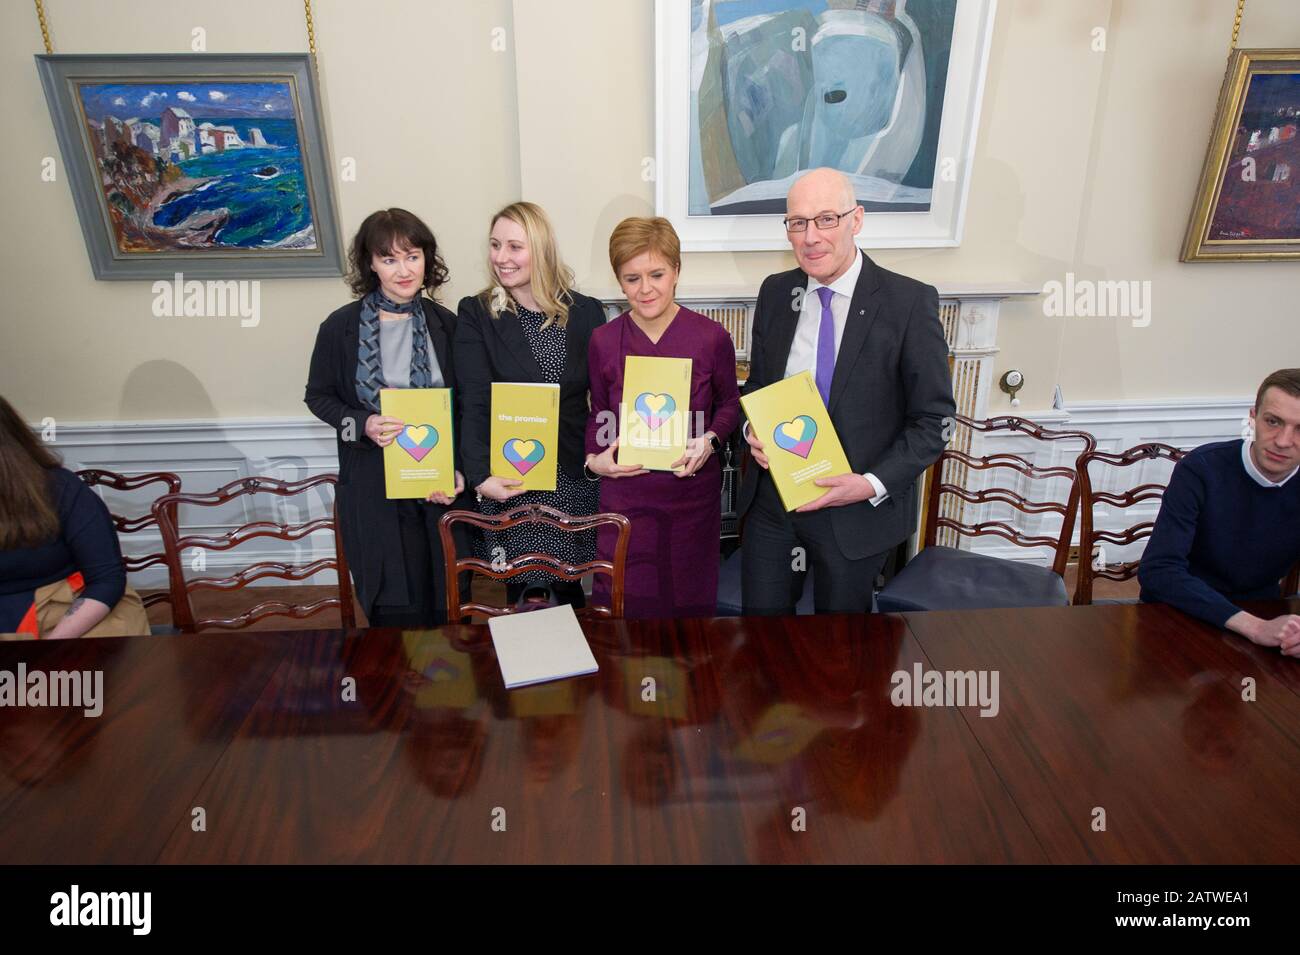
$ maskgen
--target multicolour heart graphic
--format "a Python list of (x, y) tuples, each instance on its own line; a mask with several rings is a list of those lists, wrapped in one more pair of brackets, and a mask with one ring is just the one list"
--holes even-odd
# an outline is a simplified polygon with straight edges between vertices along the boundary
[(541, 441), (516, 438), (510, 438), (503, 446), (503, 453), (505, 458), (518, 472), (521, 476), (526, 474), (543, 459), (546, 451)]
[(807, 415), (800, 415), (792, 420), (778, 424), (774, 431), (774, 440), (778, 447), (806, 459), (811, 451), (818, 430), (816, 421)]
[(426, 678), (430, 683), (449, 682), (455, 680), (460, 677), (460, 668), (454, 664), (446, 660), (439, 658), (432, 661), (423, 671)]
[(634, 404), (634, 409), (652, 431), (656, 430), (668, 421), (676, 410), (675, 401), (670, 394), (646, 392), (638, 395)]
[(395, 442), (418, 463), (437, 445), (439, 439), (438, 431), (431, 425), (426, 424), (418, 425), (411, 425), (407, 424), (399, 433)]

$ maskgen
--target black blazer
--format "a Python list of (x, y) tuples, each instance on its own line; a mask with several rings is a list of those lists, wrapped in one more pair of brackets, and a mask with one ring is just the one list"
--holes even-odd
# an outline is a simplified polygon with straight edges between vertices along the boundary
[[(947, 347), (938, 315), (938, 294), (936, 288), (882, 268), (863, 253), (863, 264), (850, 305), (833, 375), (828, 412), (854, 473), (872, 472), (885, 486), (889, 498), (875, 507), (868, 501), (834, 508), (833, 533), (841, 553), (852, 560), (881, 553), (904, 541), (916, 526), (915, 482), (944, 449), (944, 420), (955, 414)], [(792, 307), (795, 289), (806, 287), (809, 278), (800, 268), (767, 277), (757, 299), (751, 342), (751, 372), (743, 391), (747, 394), (783, 378), (799, 315)], [(750, 461), (741, 484), (738, 511), (743, 516), (752, 503), (760, 481), (771, 477)], [(790, 514), (797, 522), (813, 515)]]
[[(532, 353), (519, 319), (509, 310), (494, 318), (478, 295), (460, 300), (455, 335), (456, 367), (460, 414), (460, 437), (467, 491), (475, 488), (490, 475), (489, 452), (491, 384), (495, 382), (542, 382), (546, 380)], [(573, 478), (583, 478), (584, 439), (588, 413), (588, 347), (592, 332), (606, 321), (604, 310), (598, 301), (573, 291), (566, 329), (566, 355), (560, 390), (558, 466)]]
[[(372, 413), (361, 404), (355, 386), (361, 304), (360, 299), (333, 311), (320, 326), (312, 355), (304, 401), (313, 414), (337, 431), (339, 467), (337, 509), (340, 535), (361, 605), (369, 617), (376, 603), (401, 605), (409, 602), (406, 570), (400, 557), (402, 553), (395, 502), (386, 498), (382, 449), (365, 436), (365, 422)], [(427, 298), (422, 302), (429, 336), (446, 387), (454, 387), (452, 346), (455, 317), (449, 310)], [(426, 506), (446, 510), (436, 504)]]

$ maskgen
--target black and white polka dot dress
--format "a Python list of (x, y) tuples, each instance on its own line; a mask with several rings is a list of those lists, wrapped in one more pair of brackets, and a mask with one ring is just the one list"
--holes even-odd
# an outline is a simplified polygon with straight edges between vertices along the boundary
[[(540, 524), (523, 524), (499, 533), (483, 533), (481, 558), (512, 560), (523, 553), (536, 552), (552, 555), (564, 562), (577, 564), (595, 560), (595, 531), (573, 534)], [(531, 503), (546, 505), (572, 515), (585, 515), (598, 512), (599, 482), (572, 478), (561, 468), (556, 468), (556, 491), (529, 491), (503, 502), (484, 497), (479, 507), (482, 513), (494, 515)], [(566, 349), (566, 331), (555, 323), (543, 328), (545, 317), (542, 313), (527, 309), (515, 303), (516, 312), (533, 355), (542, 371), (545, 381), (559, 384), (564, 372)], [(514, 579), (543, 583), (557, 578), (545, 571), (535, 571)]]

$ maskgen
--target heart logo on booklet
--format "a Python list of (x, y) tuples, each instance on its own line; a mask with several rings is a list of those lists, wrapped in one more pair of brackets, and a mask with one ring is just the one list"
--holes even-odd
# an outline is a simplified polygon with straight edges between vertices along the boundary
[(398, 435), (395, 442), (409, 455), (419, 463), (437, 444), (439, 440), (438, 430), (431, 425), (406, 425)]
[(656, 430), (668, 421), (676, 411), (675, 400), (668, 394), (647, 392), (639, 394), (634, 403), (634, 409), (651, 431)]
[(774, 440), (779, 448), (806, 459), (811, 451), (818, 429), (816, 421), (807, 415), (800, 415), (790, 421), (780, 423), (774, 430)]
[(525, 475), (544, 458), (545, 452), (543, 443), (539, 441), (511, 438), (504, 443), (503, 450), (504, 457), (518, 472), (521, 476)]

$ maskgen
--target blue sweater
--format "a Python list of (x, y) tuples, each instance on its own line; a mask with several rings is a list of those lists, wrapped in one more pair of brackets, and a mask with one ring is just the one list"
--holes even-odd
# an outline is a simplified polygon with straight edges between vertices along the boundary
[(78, 570), (86, 582), (81, 597), (97, 600), (113, 608), (123, 596), (126, 580), (119, 543), (109, 511), (101, 499), (71, 471), (60, 467), (49, 470), (51, 493), (59, 519), (60, 531), (56, 538), (40, 546), (0, 551), (0, 633), (13, 632), (32, 603), (35, 588), (64, 579)]
[(1264, 488), (1247, 473), (1242, 460), (1242, 439), (1208, 444), (1194, 449), (1175, 467), (1139, 569), (1142, 601), (1166, 603), (1220, 628), (1241, 609), (1234, 604), (1246, 600), (1277, 599), (1280, 595), (1280, 581), (1300, 558), (1300, 475), (1295, 475), (1279, 488)]

